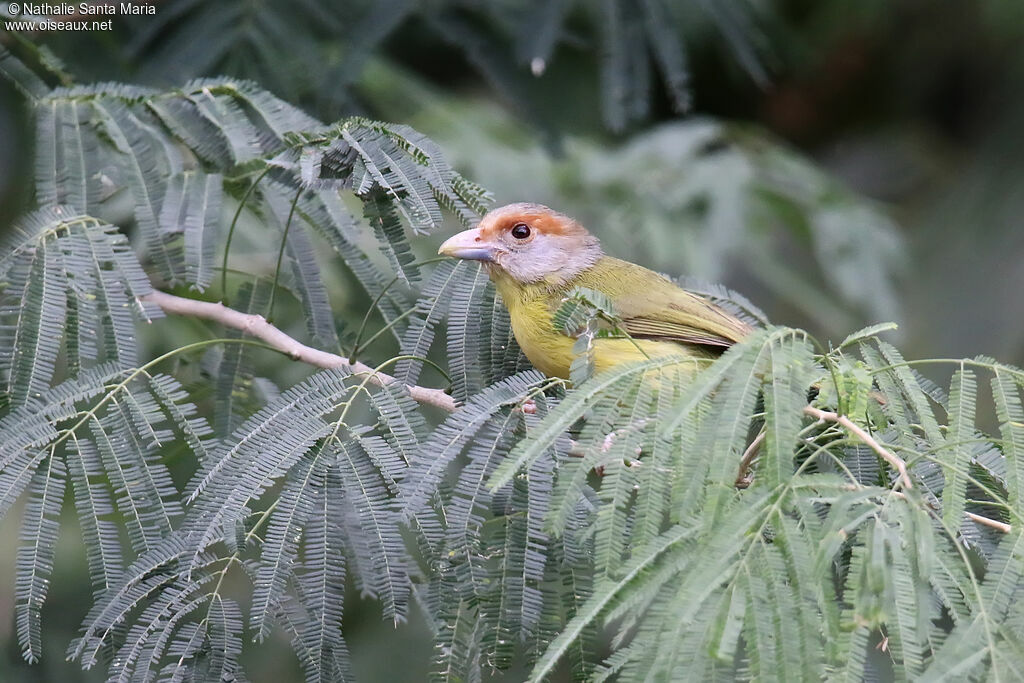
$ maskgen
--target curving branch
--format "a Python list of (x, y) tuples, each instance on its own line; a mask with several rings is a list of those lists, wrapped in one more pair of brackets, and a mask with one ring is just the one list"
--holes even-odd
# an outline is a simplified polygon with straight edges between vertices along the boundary
[[(156, 290), (139, 298), (159, 306), (164, 312), (211, 320), (241, 331), (264, 342), (294, 359), (323, 368), (347, 368), (354, 374), (371, 374), (370, 381), (379, 386), (401, 384), (395, 377), (378, 371), (361, 362), (350, 362), (344, 357), (305, 345), (291, 337), (258, 314), (246, 314), (228, 307), (219, 302), (207, 302), (178, 296)], [(455, 411), (457, 407), (454, 398), (442, 390), (414, 385), (405, 385), (411, 397), (419, 403), (431, 405), (449, 412)]]
[(898, 471), (902, 485), (906, 489), (910, 490), (913, 486), (904, 461), (886, 449), (866, 431), (844, 415), (840, 415), (834, 412), (824, 411), (812, 406), (807, 406), (803, 409), (803, 413), (822, 421), (833, 422), (842, 426), (877, 453), (881, 457)]

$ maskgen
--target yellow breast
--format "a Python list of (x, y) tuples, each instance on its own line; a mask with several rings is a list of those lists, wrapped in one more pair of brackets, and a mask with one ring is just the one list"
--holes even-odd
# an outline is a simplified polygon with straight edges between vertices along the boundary
[(568, 378), (570, 366), (574, 356), (572, 351), (574, 340), (557, 332), (553, 326), (552, 313), (546, 303), (539, 299), (524, 301), (517, 297), (510, 297), (506, 301), (515, 338), (526, 356), (537, 369), (549, 376)]
[[(557, 293), (551, 293), (545, 287), (517, 285), (496, 277), (495, 282), (509, 312), (513, 332), (519, 345), (533, 366), (548, 376), (568, 379), (571, 364), (575, 356), (573, 352), (575, 340), (554, 329), (553, 315), (561, 301)], [(600, 373), (619, 364), (643, 360), (663, 355), (682, 354), (690, 355), (687, 348), (674, 342), (624, 339), (597, 339), (594, 343), (595, 372)]]

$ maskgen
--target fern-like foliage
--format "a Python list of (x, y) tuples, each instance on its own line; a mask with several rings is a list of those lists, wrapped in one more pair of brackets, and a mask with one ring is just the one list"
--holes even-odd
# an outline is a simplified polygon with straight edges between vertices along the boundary
[[(398, 625), (420, 608), (435, 633), (434, 674), (438, 680), (471, 680), (527, 662), (536, 681), (561, 668), (579, 680), (897, 678), (1019, 679), (1024, 675), (1023, 612), (1024, 371), (981, 357), (952, 363), (948, 390), (926, 379), (881, 336), (892, 325), (873, 325), (828, 348), (795, 329), (772, 326), (746, 300), (716, 286), (698, 292), (750, 321), (756, 332), (715, 360), (666, 356), (593, 374), (588, 351), (602, 336), (626, 336), (601, 292), (572, 290), (555, 315), (557, 332), (578, 338), (571, 383), (532, 371), (515, 343), (507, 313), (483, 270), (474, 264), (417, 261), (414, 241), (446, 222), (471, 224), (488, 195), (453, 170), (433, 143), (411, 129), (356, 117), (326, 126), (253, 85), (224, 79), (197, 81), (167, 92), (117, 85), (47, 89), (6, 52), (0, 70), (23, 85), (37, 122), (36, 211), (25, 217), (0, 252), (0, 514), (21, 513), (14, 617), (21, 650), (30, 662), (41, 656), (41, 623), (68, 491), (81, 525), (95, 600), (68, 655), (86, 667), (105, 666), (115, 680), (228, 680), (242, 678), (247, 650), (278, 632), (286, 634), (309, 681), (350, 679), (352, 671), (344, 630), (346, 587), (378, 601), (387, 620)], [(145, 328), (170, 329), (150, 302), (155, 286), (199, 297), (214, 292), (242, 312), (268, 316), (311, 345), (378, 363), (401, 381), (385, 384), (353, 363), (274, 384), (264, 345), (233, 329), (157, 353), (138, 341)], [(339, 280), (361, 289), (371, 303), (358, 333), (339, 324)], [(444, 374), (456, 407), (447, 416), (415, 402), (406, 383), (429, 383)], [(658, 30), (664, 6), (639, 2), (646, 13), (622, 19), (624, 35)], [(670, 45), (651, 39), (659, 61), (673, 58)]]
[[(182, 523), (158, 545), (140, 556), (124, 575), (124, 579), (101, 597), (87, 619), (84, 636), (72, 646), (72, 654), (89, 667), (107, 646), (118, 648), (114, 661), (122, 675), (140, 677), (174, 660), (167, 637), (149, 633), (152, 620), (175, 614), (174, 623), (161, 626), (171, 631), (188, 627), (198, 651), (207, 653), (192, 665), (207, 666), (220, 649), (217, 637), (239, 640), (244, 627), (240, 612), (236, 617), (221, 612), (226, 601), (220, 589), (224, 575), (233, 568), (253, 581), (248, 623), (254, 636), (262, 641), (276, 625), (290, 632), (302, 662), (312, 677), (332, 680), (349, 668), (341, 627), (345, 575), (351, 573), (363, 592), (382, 601), (386, 614), (397, 622), (404, 619), (408, 606), (411, 564), (399, 530), (400, 518), (393, 493), (405, 470), (404, 460), (383, 436), (345, 421), (358, 400), (366, 400), (366, 378), (354, 378), (342, 371), (324, 371), (293, 387), (255, 413), (212, 451), (185, 491), (192, 504)], [(116, 626), (144, 606), (138, 617), (139, 638), (121, 639)], [(186, 597), (196, 604), (184, 614), (180, 601)], [(267, 490), (283, 480), (283, 486), (270, 498)], [(388, 430), (391, 440), (401, 438)]]
[[(31, 503), (23, 519), (22, 543), (18, 561), (18, 636), (26, 659), (36, 660), (40, 653), (40, 609), (47, 593), (66, 479), (70, 481), (87, 546), (90, 574), (98, 595), (119, 581), (124, 571), (126, 552), (143, 553), (155, 547), (176, 526), (183, 506), (160, 453), (162, 447), (179, 440), (184, 441), (196, 456), (204, 459), (209, 428), (175, 378), (151, 372), (145, 366), (128, 370), (109, 362), (90, 369), (9, 411), (0, 421), (3, 445), (0, 449), (0, 511), (6, 514), (27, 488)], [(118, 527), (127, 532), (125, 541)]]
[[(114, 665), (139, 677), (237, 670), (240, 605), (207, 586), (233, 565), (253, 572), (255, 610), (248, 620), (263, 638), (274, 624), (287, 624), (311, 675), (330, 679), (349, 668), (340, 626), (345, 577), (351, 575), (365, 594), (382, 599), (395, 622), (405, 619), (411, 571), (396, 511), (397, 485), (427, 426), (399, 391), (379, 388), (371, 403), (380, 408), (380, 429), (345, 421), (368, 394), (364, 376), (346, 385), (344, 376), (327, 373), (281, 394), (252, 372), (252, 342), (231, 331), (223, 341), (202, 341), (140, 365), (136, 324), (160, 318), (161, 311), (145, 301), (152, 280), (202, 291), (219, 285), (246, 312), (269, 314), (279, 287), (286, 287), (302, 307), (312, 341), (337, 348), (337, 331), (315, 244), (328, 243), (376, 302), (376, 308), (401, 338), (410, 301), (388, 287), (388, 261), (409, 284), (420, 280), (402, 221), (421, 234), (441, 225), (443, 211), (467, 223), (483, 209), (484, 192), (453, 172), (432, 143), (411, 129), (356, 118), (326, 127), (249, 83), (202, 81), (169, 93), (118, 85), (48, 90), (26, 88), (37, 119), (36, 193), (41, 209), (25, 218), (6, 241), (0, 271), (3, 301), (2, 373), (6, 411), (2, 426), (3, 513), (26, 494), (17, 588), (18, 634), (26, 659), (39, 659), (41, 606), (46, 596), (65, 488), (72, 489), (85, 536), (96, 595), (108, 600), (139, 588), (135, 568), (147, 567), (149, 591), (118, 604), (98, 601), (92, 628), (74, 647), (86, 666), (115, 648), (125, 653)], [(209, 351), (214, 343), (222, 349), (204, 360), (205, 376), (215, 389), (217, 440), (182, 384), (153, 368), (165, 358)], [(231, 238), (240, 219), (260, 222), (279, 246), (266, 274), (229, 279)], [(162, 459), (167, 450), (184, 446), (195, 460), (194, 482), (184, 490), (175, 485)], [(281, 502), (259, 508), (268, 487), (285, 479)], [(29, 72), (5, 52), (5, 75), (18, 78)], [(92, 215), (109, 215), (139, 237), (134, 250), (125, 232)], [(372, 259), (364, 237), (374, 234), (387, 262)], [(126, 639), (121, 624), (134, 607), (143, 608)], [(353, 214), (349, 196), (362, 202), (369, 227)], [(304, 433), (318, 421), (329, 427), (319, 439)], [(242, 559), (252, 542), (267, 546), (264, 553)], [(119, 198), (127, 198), (132, 215), (117, 217)], [(263, 521), (245, 528), (253, 505)], [(159, 571), (172, 571), (165, 584), (154, 580)], [(121, 609), (115, 622), (103, 621), (111, 609)], [(237, 487), (240, 471), (253, 477)], [(301, 470), (303, 485), (289, 479)]]
[(45, 393), (53, 381), (57, 358), (64, 346), (71, 373), (109, 361), (129, 368), (137, 363), (135, 324), (140, 320), (148, 322), (160, 313), (138, 299), (151, 291), (150, 283), (122, 233), (114, 226), (59, 205), (29, 215), (8, 236), (0, 269), (2, 281), (3, 352), (0, 356), (0, 372), (5, 377), (6, 393), (13, 406), (21, 406)]
[[(984, 358), (964, 361), (953, 377), (950, 397), (912, 371), (893, 348), (872, 335), (851, 340), (852, 356), (840, 350), (817, 354), (802, 332), (771, 327), (733, 349), (698, 377), (658, 360), (611, 372), (585, 382), (549, 413), (534, 432), (519, 440), (488, 481), (495, 492), (544, 459), (553, 437), (573, 428), (582, 457), (560, 468), (552, 499), (546, 503), (549, 534), (575, 534), (575, 509), (584, 499), (597, 501), (592, 524), (595, 592), (540, 658), (532, 677), (541, 679), (574, 650), (587, 629), (615, 623), (614, 651), (596, 673), (621, 679), (739, 677), (783, 679), (844, 675), (856, 680), (882, 675), (867, 654), (878, 637), (896, 675), (914, 678), (960, 670), (974, 677), (1014, 678), (1021, 672), (1015, 632), (1021, 615), (1015, 602), (1020, 510), (1013, 501), (1004, 471), (1012, 463), (1024, 373)], [(806, 417), (808, 391), (831, 384), (810, 406), (849, 416), (908, 464), (912, 488), (851, 433), (830, 422)], [(999, 438), (981, 436), (974, 425), (975, 371), (988, 372), (1001, 426)], [(764, 438), (746, 487), (736, 489), (737, 465), (757, 430)], [(978, 523), (978, 513), (996, 508), (1006, 526), (1000, 533)], [(990, 457), (1001, 444), (1008, 461), (993, 468)], [(962, 495), (968, 480), (980, 497), (969, 502)], [(592, 492), (589, 472), (594, 466), (604, 471)], [(974, 557), (981, 557), (990, 569), (980, 575)], [(885, 402), (873, 398), (873, 386), (883, 389)]]

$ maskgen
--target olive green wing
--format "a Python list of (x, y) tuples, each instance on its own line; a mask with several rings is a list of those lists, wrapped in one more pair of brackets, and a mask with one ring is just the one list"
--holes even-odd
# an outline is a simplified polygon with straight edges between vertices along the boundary
[(729, 347), (744, 338), (752, 330), (748, 325), (705, 300), (681, 289), (674, 292), (656, 292), (643, 296), (632, 295), (614, 299), (617, 312), (621, 318), (626, 332), (634, 338), (656, 340), (723, 348)]
[(574, 284), (601, 291), (610, 297), (627, 333), (635, 338), (695, 345), (721, 350), (738, 342), (753, 330), (749, 325), (705, 299), (683, 289), (659, 274), (632, 263), (605, 256), (592, 268), (580, 277)]
[(723, 349), (737, 343), (753, 330), (749, 325), (705, 299), (683, 289), (657, 273), (627, 262), (605, 257), (592, 272), (593, 281), (585, 284), (604, 292), (610, 297), (627, 333), (635, 338), (682, 343)]

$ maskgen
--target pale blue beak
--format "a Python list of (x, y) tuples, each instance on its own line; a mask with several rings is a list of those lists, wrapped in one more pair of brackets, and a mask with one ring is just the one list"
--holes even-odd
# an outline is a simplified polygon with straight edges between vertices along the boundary
[(443, 243), (437, 253), (444, 255), (462, 259), (489, 262), (494, 261), (494, 248), (485, 241), (481, 234), (479, 229), (471, 229), (456, 234)]

